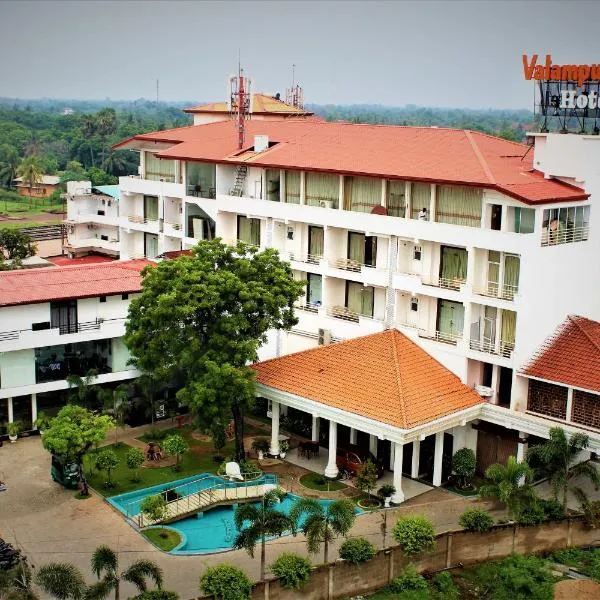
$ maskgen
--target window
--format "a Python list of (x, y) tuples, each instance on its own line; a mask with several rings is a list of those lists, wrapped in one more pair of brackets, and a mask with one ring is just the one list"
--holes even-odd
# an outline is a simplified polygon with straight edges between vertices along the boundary
[(250, 218), (243, 216), (237, 216), (237, 238), (241, 241), (256, 246), (260, 246), (260, 219), (254, 218)]
[(158, 181), (163, 180), (169, 182), (175, 182), (175, 160), (160, 159), (156, 155), (146, 151), (145, 156), (145, 179)]
[(364, 265), (374, 267), (376, 263), (377, 243), (377, 236), (366, 236), (362, 233), (350, 232), (348, 234), (348, 259), (359, 265)]
[(307, 205), (328, 208), (337, 208), (339, 200), (339, 176), (323, 173), (307, 172), (305, 176), (305, 193)]
[(482, 201), (482, 189), (463, 186), (446, 186), (442, 185), (437, 187), (436, 194), (436, 211), (435, 220), (438, 222), (464, 226), (477, 227), (481, 227)]
[(535, 222), (535, 209), (523, 208), (517, 207), (514, 209), (515, 219), (515, 232), (525, 234), (533, 233)]
[(144, 218), (151, 221), (155, 221), (158, 220), (158, 197), (154, 196), (148, 196), (144, 195)]
[(266, 198), (267, 200), (279, 202), (280, 200), (280, 170), (266, 169)]
[(324, 227), (310, 225), (308, 229), (308, 259), (312, 262), (317, 262), (324, 254)]
[(374, 287), (367, 287), (360, 283), (356, 282), (346, 281), (346, 307), (355, 313), (372, 318), (374, 313)]
[(414, 297), (411, 297), (410, 304), (410, 310), (414, 312), (417, 312), (418, 310), (418, 298)]
[(123, 293), (121, 296), (122, 300), (128, 300), (129, 298), (129, 294), (127, 293)]
[(60, 334), (77, 333), (77, 302), (74, 300), (71, 301), (61, 302), (51, 302), (51, 328), (58, 328)]
[(440, 273), (440, 286), (452, 289), (459, 289), (461, 284), (466, 281), (467, 271), (468, 254), (466, 250), (462, 248), (451, 247), (447, 246), (442, 246), (441, 250)]
[(188, 195), (212, 199), (216, 197), (216, 164), (193, 162), (186, 162), (187, 191)]
[(322, 305), (322, 275), (309, 273), (307, 277), (308, 282), (306, 295), (309, 305), (312, 306), (317, 307)]
[(542, 238), (542, 246), (561, 244), (585, 241), (588, 239), (590, 206), (578, 206), (576, 207), (568, 207), (553, 209), (545, 209), (543, 215)]
[(106, 296), (101, 296), (99, 299), (100, 303), (106, 303), (107, 300)]
[(413, 259), (419, 261), (420, 261), (422, 257), (422, 247), (419, 245), (415, 245), (413, 251)]

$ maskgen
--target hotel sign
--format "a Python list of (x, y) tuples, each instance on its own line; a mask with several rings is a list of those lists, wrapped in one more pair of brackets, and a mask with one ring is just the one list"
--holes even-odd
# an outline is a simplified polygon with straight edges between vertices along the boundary
[(550, 119), (558, 121), (560, 130), (598, 133), (600, 125), (600, 64), (574, 64), (562, 65), (553, 63), (551, 55), (546, 55), (544, 60), (540, 62), (538, 54), (530, 56), (523, 55), (523, 69), (525, 80), (535, 81), (534, 113), (542, 117), (542, 131), (546, 130)]

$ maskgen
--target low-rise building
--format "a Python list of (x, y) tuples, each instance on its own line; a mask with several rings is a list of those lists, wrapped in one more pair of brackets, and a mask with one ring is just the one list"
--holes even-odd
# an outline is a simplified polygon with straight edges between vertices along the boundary
[(30, 187), (29, 184), (20, 177), (14, 180), (14, 185), (18, 193), (23, 196), (41, 198), (46, 198), (52, 195), (52, 193), (60, 189), (60, 177), (52, 175), (43, 175), (40, 181)]

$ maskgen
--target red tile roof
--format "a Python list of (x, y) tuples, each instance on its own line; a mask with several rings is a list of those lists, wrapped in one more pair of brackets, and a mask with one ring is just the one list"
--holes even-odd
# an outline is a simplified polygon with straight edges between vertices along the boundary
[(520, 374), (580, 388), (600, 393), (600, 323), (580, 316), (569, 315), (542, 344), (536, 351), (526, 365), (520, 370)]
[(46, 259), (55, 265), (60, 266), (68, 266), (90, 264), (95, 264), (111, 262), (117, 260), (116, 258), (103, 255), (90, 254), (82, 257), (70, 258), (66, 256), (61, 256), (49, 257)]
[(541, 173), (533, 170), (532, 155), (528, 146), (474, 131), (429, 127), (409, 127), (325, 122), (308, 120), (256, 121), (249, 120), (247, 128), (247, 146), (251, 148), (254, 135), (268, 135), (271, 142), (279, 142), (265, 151), (245, 155), (243, 159), (238, 156), (236, 130), (230, 121), (174, 129), (136, 136), (115, 145), (121, 147), (142, 142), (160, 143), (157, 147), (160, 157), (234, 164), (244, 162), (264, 167), (332, 172), (419, 181), (479, 186), (494, 189), (529, 204), (581, 200), (589, 197), (583, 190), (556, 180), (545, 179)]
[(169, 259), (173, 259), (177, 258), (181, 256), (190, 256), (193, 254), (191, 249), (187, 249), (185, 250), (166, 251), (160, 256), (163, 258)]
[(254, 365), (259, 383), (355, 414), (405, 429), (412, 428), (464, 409), (480, 404), (484, 401), (478, 394), (406, 336), (395, 329), (386, 331), (265, 361)]
[[(252, 95), (252, 114), (288, 116), (299, 116), (312, 115), (312, 113), (288, 104), (269, 95), (257, 92)], [(192, 107), (183, 110), (187, 113), (210, 114), (221, 114), (230, 112), (227, 102), (216, 102)]]
[(137, 292), (141, 291), (141, 270), (146, 266), (154, 263), (144, 260), (132, 260), (130, 261), (115, 261), (108, 263), (0, 272), (0, 306), (6, 306), (27, 304)]

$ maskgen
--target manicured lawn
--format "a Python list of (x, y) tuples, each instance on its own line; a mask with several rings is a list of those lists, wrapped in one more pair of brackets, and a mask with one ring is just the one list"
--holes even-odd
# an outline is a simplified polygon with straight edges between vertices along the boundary
[[(191, 447), (189, 452), (182, 457), (180, 470), (176, 471), (171, 467), (152, 468), (143, 467), (138, 471), (142, 481), (138, 482), (131, 481), (135, 473), (126, 466), (126, 455), (130, 446), (123, 444), (119, 446), (111, 445), (102, 448), (102, 450), (109, 448), (115, 452), (119, 460), (118, 466), (112, 471), (111, 478), (113, 482), (113, 487), (107, 489), (104, 484), (106, 480), (106, 473), (97, 471), (94, 466), (95, 458), (95, 452), (90, 452), (86, 457), (84, 464), (86, 476), (90, 485), (99, 493), (104, 496), (109, 496), (164, 483), (206, 472), (215, 473), (220, 463), (213, 461), (213, 452), (210, 448), (204, 449), (197, 447)], [(225, 455), (228, 451), (226, 447), (223, 452)]]
[[(160, 549), (168, 552), (181, 543), (181, 537), (176, 531), (166, 528), (152, 528), (141, 531), (146, 538)], [(166, 536), (162, 538), (161, 533)]]
[(318, 491), (338, 491), (345, 488), (347, 485), (335, 480), (329, 480), (320, 474), (311, 472), (304, 475), (299, 480), (302, 485), (310, 489)]

